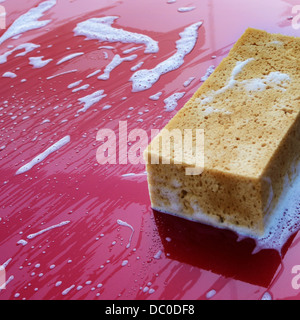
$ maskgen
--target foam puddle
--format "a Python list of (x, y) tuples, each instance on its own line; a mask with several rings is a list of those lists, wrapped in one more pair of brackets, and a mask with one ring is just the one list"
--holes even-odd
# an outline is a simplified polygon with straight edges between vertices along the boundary
[[(256, 253), (264, 249), (274, 249), (280, 253), (283, 247), (290, 237), (294, 234), (300, 230), (300, 201), (299, 197), (300, 183), (300, 175), (298, 175), (296, 179), (291, 183), (287, 182), (286, 191), (281, 197), (278, 204), (273, 212), (269, 221), (264, 235), (259, 237), (253, 237), (256, 243), (256, 246), (252, 253)], [(238, 240), (242, 240), (245, 236), (241, 235)]]
[(162, 62), (152, 69), (144, 69), (136, 71), (133, 75), (130, 80), (132, 83), (132, 91), (137, 92), (146, 90), (152, 87), (159, 79), (162, 75), (177, 69), (183, 65), (185, 56), (190, 53), (193, 49), (196, 43), (198, 36), (198, 30), (201, 26), (203, 22), (198, 22), (186, 28), (180, 35), (180, 39), (176, 43), (176, 48), (177, 50), (175, 54), (166, 60)]
[(84, 36), (88, 39), (95, 39), (101, 42), (106, 42), (104, 41), (113, 42), (130, 43), (139, 44), (143, 44), (146, 46), (145, 53), (157, 53), (159, 50), (158, 43), (149, 37), (145, 35), (137, 33), (129, 32), (119, 28), (112, 27), (112, 25), (118, 17), (114, 16), (105, 16), (107, 17), (96, 18), (92, 18), (77, 24), (74, 30), (75, 36)]
[(48, 0), (50, 1), (45, 1), (41, 3), (36, 7), (31, 9), (26, 13), (17, 18), (13, 23), (1, 37), (0, 40), (0, 45), (6, 40), (11, 38), (22, 34), (28, 31), (40, 28), (45, 26), (52, 21), (50, 20), (46, 20), (38, 21), (43, 16), (44, 12), (49, 10), (56, 4), (56, 0)]

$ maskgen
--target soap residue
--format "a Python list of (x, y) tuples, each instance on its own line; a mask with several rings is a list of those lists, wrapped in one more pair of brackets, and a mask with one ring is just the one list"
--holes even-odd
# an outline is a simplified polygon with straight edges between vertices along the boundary
[(289, 76), (280, 72), (276, 71), (277, 72), (272, 72), (268, 75), (261, 78), (258, 78), (246, 80), (242, 81), (242, 83), (245, 87), (247, 91), (261, 91), (266, 90), (268, 84), (269, 86), (270, 84), (275, 86), (283, 91), (285, 91), (288, 84), (291, 80)]
[(249, 92), (256, 91), (262, 91), (266, 89), (268, 85), (272, 85), (281, 90), (285, 91), (288, 84), (291, 80), (289, 75), (276, 71), (277, 72), (272, 72), (268, 75), (258, 79), (251, 79), (240, 81), (236, 80), (236, 76), (241, 73), (244, 67), (249, 63), (256, 59), (250, 58), (244, 61), (238, 61), (233, 69), (229, 80), (227, 84), (219, 90), (210, 92), (208, 96), (201, 98), (196, 98), (201, 104), (202, 106), (211, 103), (217, 95), (224, 93), (226, 90), (231, 89), (238, 85), (240, 85)]
[(189, 79), (185, 81), (183, 85), (184, 87), (188, 87), (192, 82), (193, 81), (195, 80), (195, 77), (190, 77)]
[(62, 72), (58, 74), (56, 74), (52, 76), (47, 77), (46, 79), (49, 80), (59, 76), (71, 73), (77, 72), (77, 69), (73, 69), (71, 70), (67, 70), (69, 71)]
[(66, 56), (61, 59), (57, 62), (57, 65), (59, 65), (65, 62), (75, 58), (84, 54), (83, 52), (77, 52), (79, 53), (74, 53)]
[(41, 68), (45, 66), (53, 60), (54, 59), (51, 59), (43, 60), (44, 56), (40, 56), (38, 57), (30, 57), (29, 60), (29, 64), (33, 66), (33, 68)]
[(84, 36), (88, 39), (95, 39), (101, 42), (106, 42), (104, 41), (113, 42), (130, 43), (139, 44), (143, 44), (146, 46), (145, 53), (157, 53), (159, 50), (158, 43), (146, 35), (137, 33), (129, 32), (120, 28), (115, 28), (111, 26), (118, 17), (116, 16), (105, 16), (107, 17), (96, 18), (92, 18), (77, 24), (77, 25), (73, 31), (74, 31), (75, 36)]
[(31, 168), (45, 160), (49, 155), (57, 151), (70, 142), (70, 136), (66, 136), (54, 144), (45, 151), (40, 154), (37, 156), (31, 161), (25, 165), (20, 168), (16, 173), (16, 175), (19, 175), (24, 173), (30, 170)]
[(99, 69), (95, 71), (86, 76), (86, 78), (89, 78), (94, 76), (101, 72), (101, 69)]
[(214, 71), (215, 70), (215, 66), (213, 65), (211, 65), (207, 70), (205, 75), (202, 77), (201, 78), (201, 82), (205, 82)]
[(74, 93), (79, 91), (88, 89), (90, 86), (89, 84), (84, 84), (86, 85), (83, 85), (80, 87), (73, 89), (72, 92)]
[(77, 81), (72, 83), (68, 85), (68, 88), (71, 89), (79, 85), (83, 80), (79, 80)]
[(104, 90), (99, 90), (91, 94), (86, 96), (78, 99), (78, 100), (80, 103), (84, 103), (84, 107), (77, 111), (77, 114), (82, 112), (86, 112), (89, 108), (102, 99), (108, 95), (104, 94)]
[(9, 72), (5, 72), (2, 76), (4, 78), (16, 78), (17, 76), (15, 73), (11, 72), (7, 71)]
[(60, 223), (49, 227), (42, 230), (36, 233), (31, 234), (27, 236), (27, 239), (31, 239), (30, 240), (44, 233), (54, 229), (59, 228), (66, 225), (70, 223), (70, 221), (64, 221)]
[(164, 107), (166, 111), (170, 112), (174, 111), (174, 110), (177, 106), (178, 105), (178, 101), (185, 95), (185, 92), (178, 92), (173, 94), (164, 100), (165, 105)]
[(24, 48), (24, 52), (23, 52), (16, 54), (16, 58), (18, 56), (24, 56), (28, 53), (40, 47), (40, 45), (37, 45), (33, 43), (26, 43), (19, 45), (13, 49), (8, 51), (0, 56), (0, 64), (7, 62), (7, 58), (16, 51), (23, 50)]
[(159, 100), (159, 99), (162, 94), (162, 92), (159, 92), (149, 97), (149, 99), (155, 101)]
[(137, 58), (137, 56), (136, 54), (126, 57), (121, 58), (120, 55), (116, 54), (110, 63), (105, 67), (104, 72), (102, 75), (98, 76), (98, 79), (101, 80), (108, 80), (110, 76), (111, 71), (112, 71), (118, 66), (122, 63), (126, 61), (132, 61)]
[(235, 79), (238, 74), (242, 72), (243, 68), (249, 63), (255, 59), (252, 58), (250, 58), (244, 61), (238, 61), (233, 69), (229, 80), (227, 84), (222, 88), (216, 91), (214, 91), (207, 97), (199, 100), (203, 105), (210, 103), (213, 101), (214, 97), (225, 92), (227, 90), (232, 88), (236, 85), (237, 81), (236, 79)]
[(132, 232), (127, 245), (126, 248), (128, 249), (131, 245), (132, 238), (134, 233), (134, 228), (129, 224), (128, 223), (118, 219), (117, 222), (120, 226), (124, 226), (130, 228)]
[(198, 36), (198, 30), (201, 26), (203, 22), (198, 22), (188, 27), (182, 32), (179, 34), (181, 39), (176, 42), (176, 53), (170, 57), (166, 60), (160, 63), (152, 69), (145, 69), (139, 70), (133, 74), (130, 80), (132, 83), (132, 91), (137, 92), (146, 90), (152, 87), (159, 79), (162, 75), (174, 70), (178, 69), (182, 64), (183, 66), (185, 56), (190, 53), (193, 49), (196, 43)]
[(197, 8), (195, 7), (181, 7), (177, 9), (178, 12), (183, 13), (192, 11)]
[(7, 30), (0, 38), (0, 45), (5, 41), (10, 38), (23, 34), (28, 31), (37, 29), (45, 26), (52, 21), (50, 20), (46, 20), (38, 21), (43, 16), (44, 12), (49, 10), (56, 4), (56, 0), (49, 0), (40, 3), (37, 7), (31, 9), (26, 13), (17, 18)]

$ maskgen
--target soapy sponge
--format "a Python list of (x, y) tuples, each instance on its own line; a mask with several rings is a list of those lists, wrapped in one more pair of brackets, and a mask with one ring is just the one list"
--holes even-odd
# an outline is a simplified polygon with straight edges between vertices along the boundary
[[(249, 28), (236, 43), (228, 55), (193, 96), (152, 142), (145, 151), (144, 155), (147, 163), (148, 183), (152, 207), (159, 211), (220, 227), (230, 228), (249, 235), (262, 235), (281, 196), (287, 189), (288, 181), (295, 177), (300, 154), (300, 38), (290, 37)], [(203, 168), (199, 167), (195, 138), (197, 129), (204, 129)], [(170, 139), (170, 152), (163, 152), (164, 137), (168, 132)], [(188, 174), (186, 168), (199, 168), (199, 174)], [(178, 153), (182, 148), (182, 161), (176, 161)], [(193, 130), (194, 134), (187, 136), (186, 129)], [(194, 156), (186, 157), (186, 148), (190, 153)], [(174, 130), (182, 135), (176, 135)]]

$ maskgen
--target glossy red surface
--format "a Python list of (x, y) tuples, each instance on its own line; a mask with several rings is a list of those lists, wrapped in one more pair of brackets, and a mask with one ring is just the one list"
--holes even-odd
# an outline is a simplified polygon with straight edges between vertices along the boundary
[[(217, 65), (248, 26), (299, 37), (300, 30), (292, 28), (292, 9), (298, 2), (290, 0), (241, 1), (235, 0), (178, 0), (172, 4), (164, 0), (100, 0), (60, 0), (39, 20), (52, 20), (47, 26), (25, 32), (17, 39), (9, 39), (0, 45), (0, 56), (20, 43), (31, 42), (41, 46), (23, 56), (10, 55), (5, 63), (0, 65), (0, 73), (15, 72), (16, 78), (0, 78), (0, 148), (0, 181), (0, 264), (5, 264), (7, 282), (6, 289), (0, 291), (0, 299), (263, 299), (300, 299), (300, 289), (293, 288), (293, 267), (300, 264), (300, 237), (296, 234), (287, 242), (282, 259), (276, 251), (266, 250), (251, 255), (254, 244), (249, 238), (238, 243), (234, 234), (151, 211), (144, 165), (99, 165), (95, 156), (100, 143), (96, 139), (98, 130), (108, 128), (118, 132), (119, 121), (127, 121), (129, 131), (136, 128), (143, 129), (150, 135), (150, 129), (162, 129), (201, 84), (200, 80), (210, 65)], [(93, 17), (117, 16), (114, 27), (146, 35), (159, 42), (159, 53), (144, 54), (144, 45), (132, 53), (137, 54), (136, 60), (123, 63), (112, 71), (108, 80), (99, 80), (96, 76), (85, 78), (94, 71), (105, 68), (116, 53), (125, 58), (124, 50), (141, 45), (87, 40), (82, 36), (74, 36), (73, 30), (78, 23)], [(143, 60), (143, 68), (152, 68), (176, 52), (175, 44), (184, 28), (199, 21), (203, 21), (195, 47), (185, 58), (182, 67), (165, 74), (149, 90), (131, 93), (132, 67)], [(10, 0), (0, 3), (6, 8), (7, 28), (17, 18), (43, 1), (24, 1)], [(16, 175), (17, 170), (68, 134), (71, 141), (24, 174)], [(76, 114), (82, 106), (77, 99), (102, 89), (107, 96), (83, 113)], [(165, 112), (164, 99), (176, 92), (186, 92), (173, 112)], [(29, 63), (29, 58), (38, 56), (53, 60), (44, 67), (35, 69)], [(79, 80), (90, 85), (87, 89), (74, 92), (67, 86)], [(62, 64), (56, 64), (59, 59), (77, 51), (84, 54)], [(132, 232), (130, 228), (118, 224), (119, 219), (134, 227), (131, 245), (127, 247)], [(148, 98), (159, 91), (163, 93), (157, 102)], [(179, 12), (179, 7), (195, 7), (193, 11)], [(50, 79), (46, 78), (74, 69), (78, 70)], [(196, 77), (188, 87), (182, 86), (190, 77)], [(65, 220), (70, 223), (52, 229)], [(21, 239), (28, 241), (26, 245), (18, 244)], [(102, 110), (105, 105), (112, 105), (108, 110)], [(26, 237), (44, 231), (33, 238)], [(99, 46), (113, 46), (109, 50)]]

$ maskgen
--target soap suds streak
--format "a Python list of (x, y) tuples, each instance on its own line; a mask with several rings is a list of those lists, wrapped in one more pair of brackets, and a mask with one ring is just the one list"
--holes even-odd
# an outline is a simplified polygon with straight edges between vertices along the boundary
[(83, 85), (80, 87), (73, 89), (72, 92), (74, 93), (79, 91), (88, 89), (90, 85), (88, 84), (84, 84), (86, 85)]
[(131, 243), (134, 233), (135, 232), (133, 227), (129, 224), (128, 223), (118, 219), (117, 221), (118, 225), (130, 228), (132, 232), (127, 245), (126, 248), (128, 249), (131, 245)]
[(180, 34), (180, 39), (176, 43), (176, 53), (166, 60), (160, 63), (152, 69), (144, 69), (136, 71), (130, 79), (132, 83), (132, 91), (137, 92), (146, 90), (152, 87), (159, 79), (162, 75), (177, 69), (183, 65), (185, 56), (190, 53), (193, 49), (196, 43), (198, 36), (198, 30), (201, 26), (203, 22), (198, 22), (188, 27), (182, 32)]
[(28, 239), (30, 240), (44, 233), (54, 229), (59, 228), (66, 225), (70, 223), (70, 221), (64, 221), (60, 223), (49, 227), (42, 230), (38, 232), (28, 235), (27, 238)]
[(79, 81), (74, 82), (68, 85), (68, 88), (71, 89), (79, 85), (79, 83), (80, 85), (83, 80), (79, 80)]
[(52, 20), (44, 20), (40, 21), (39, 19), (43, 16), (44, 12), (48, 11), (56, 4), (56, 0), (49, 0), (40, 3), (37, 7), (31, 9), (26, 13), (17, 18), (7, 30), (0, 38), (0, 45), (7, 40), (15, 36), (23, 34), (28, 31), (38, 29), (47, 25)]
[(73, 70), (69, 70), (58, 74), (56, 74), (52, 76), (47, 77), (46, 79), (49, 80), (57, 77), (63, 75), (76, 72), (79, 70), (75, 69), (71, 69)]
[(116, 54), (110, 63), (105, 67), (104, 72), (102, 75), (98, 76), (98, 79), (101, 80), (108, 80), (110, 77), (110, 73), (117, 67), (122, 63), (126, 61), (132, 61), (137, 58), (137, 54), (136, 56), (135, 54), (130, 56), (121, 58), (120, 55)]
[(38, 164), (45, 160), (49, 155), (57, 151), (70, 142), (70, 136), (66, 136), (54, 144), (45, 151), (37, 156), (32, 160), (28, 163), (20, 168), (16, 173), (16, 175), (19, 175), (24, 173), (28, 171)]
[(79, 102), (84, 104), (83, 108), (82, 108), (77, 111), (77, 115), (78, 114), (82, 112), (85, 112), (92, 106), (96, 103), (103, 99), (103, 98), (107, 96), (108, 95), (104, 94), (104, 90), (99, 90), (91, 94), (78, 99)]
[(79, 53), (74, 53), (66, 56), (61, 59), (57, 62), (57, 65), (59, 65), (63, 63), (71, 60), (79, 56), (81, 56), (85, 53), (81, 52), (77, 52)]
[(192, 11), (196, 9), (196, 7), (181, 7), (177, 9), (178, 12), (183, 13)]
[(24, 48), (24, 52), (21, 52), (15, 55), (17, 57), (21, 56), (25, 56), (28, 53), (40, 47), (41, 46), (33, 43), (25, 43), (15, 47), (14, 49), (8, 51), (0, 56), (0, 64), (7, 62), (7, 58), (11, 55), (16, 51), (23, 50)]
[(157, 42), (152, 39), (148, 36), (142, 34), (126, 31), (120, 28), (111, 27), (112, 25), (118, 17), (114, 16), (105, 16), (107, 17), (96, 18), (92, 18), (77, 24), (76, 28), (73, 30), (76, 36), (84, 36), (88, 39), (95, 39), (101, 42), (106, 42), (104, 41), (113, 42), (130, 43), (139, 44), (143, 44), (146, 46), (145, 53), (158, 53), (159, 49)]

